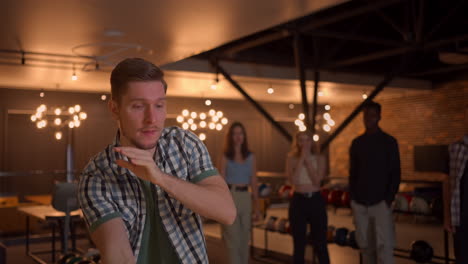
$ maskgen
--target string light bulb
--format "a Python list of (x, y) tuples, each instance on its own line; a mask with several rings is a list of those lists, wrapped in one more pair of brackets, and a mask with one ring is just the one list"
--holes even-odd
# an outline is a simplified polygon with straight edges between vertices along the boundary
[(85, 120), (87, 117), (87, 113), (85, 112), (80, 112), (79, 115), (80, 120)]
[(61, 131), (57, 131), (55, 134), (55, 137), (57, 140), (61, 140), (62, 138), (62, 132)]
[(200, 133), (199, 136), (200, 140), (204, 141), (205, 139), (206, 141), (206, 134), (204, 133)]
[(271, 95), (272, 94), (274, 93), (274, 89), (271, 84), (270, 86), (269, 84), (269, 88), (267, 89), (267, 93)]

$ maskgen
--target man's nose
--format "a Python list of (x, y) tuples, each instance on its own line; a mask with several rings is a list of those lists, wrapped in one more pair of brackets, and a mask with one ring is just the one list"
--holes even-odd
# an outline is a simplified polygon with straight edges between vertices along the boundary
[(157, 118), (156, 111), (154, 108), (150, 107), (148, 107), (145, 111), (145, 123), (152, 123), (156, 122)]

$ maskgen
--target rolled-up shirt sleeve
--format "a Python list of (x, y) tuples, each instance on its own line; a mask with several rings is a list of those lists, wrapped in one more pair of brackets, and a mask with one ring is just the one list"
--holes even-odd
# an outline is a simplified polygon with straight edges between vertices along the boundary
[(218, 171), (213, 165), (208, 151), (206, 147), (200, 139), (194, 134), (188, 131), (186, 132), (185, 139), (185, 145), (189, 151), (190, 161), (189, 173), (194, 176), (189, 180), (193, 183), (196, 183), (210, 176), (219, 175)]
[(87, 224), (91, 233), (99, 226), (103, 223), (111, 219), (122, 216), (117, 209), (117, 206), (113, 200), (104, 179), (101, 174), (94, 172), (93, 173), (85, 172), (80, 177), (78, 188), (78, 199)]

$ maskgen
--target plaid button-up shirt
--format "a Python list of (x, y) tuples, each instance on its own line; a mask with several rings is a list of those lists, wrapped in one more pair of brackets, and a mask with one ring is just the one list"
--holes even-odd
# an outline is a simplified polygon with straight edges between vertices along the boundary
[[(115, 161), (119, 159), (124, 159), (120, 153), (116, 153), (112, 148), (119, 145), (119, 134), (117, 134), (115, 141), (102, 152), (96, 155), (88, 164), (80, 176), (78, 198), (86, 221), (92, 233), (99, 225), (115, 217), (122, 217), (135, 258), (138, 259), (147, 212), (144, 194), (140, 181), (133, 173), (126, 169), (118, 166)], [(158, 167), (164, 172), (175, 177), (195, 183), (199, 180), (209, 176), (219, 174), (213, 166), (207, 149), (197, 136), (190, 132), (176, 127), (164, 128), (157, 144), (154, 159)], [(204, 238), (200, 216), (187, 208), (177, 200), (173, 198), (157, 185), (152, 185), (156, 198), (157, 208), (161, 217), (164, 228), (182, 263), (208, 263), (205, 238)]]
[(464, 173), (465, 167), (467, 165), (468, 155), (468, 146), (462, 141), (451, 144), (449, 147), (450, 163), (450, 169), (449, 173), (451, 190), (452, 195), (451, 200), (451, 218), (452, 226), (460, 226), (460, 185), (461, 179)]

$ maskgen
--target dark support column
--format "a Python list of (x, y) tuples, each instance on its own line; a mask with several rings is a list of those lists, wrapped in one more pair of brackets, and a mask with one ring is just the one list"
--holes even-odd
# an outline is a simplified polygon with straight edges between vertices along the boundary
[(394, 73), (389, 75), (380, 83), (379, 83), (373, 91), (368, 97), (368, 98), (361, 103), (343, 122), (326, 140), (321, 146), (321, 152), (323, 152), (329, 145), (341, 132), (359, 113), (367, 102), (370, 101), (377, 96), (379, 92), (381, 92), (384, 88), (386, 86), (396, 77), (396, 73)]
[(304, 65), (302, 58), (303, 58), (303, 46), (302, 39), (299, 33), (296, 32), (294, 35), (293, 43), (296, 68), (297, 75), (300, 82), (301, 94), (303, 111), (305, 116), (305, 124), (307, 129), (311, 130), (311, 120), (309, 112), (309, 108), (308, 104), (306, 88), (306, 79)]
[(216, 70), (223, 75), (225, 79), (229, 81), (251, 104), (275, 127), (287, 140), (291, 142), (292, 141), (292, 137), (288, 132), (287, 130), (282, 127), (279, 123), (275, 121), (271, 115), (259, 104), (251, 97), (242, 88), (237, 82), (233, 80), (229, 74), (219, 65), (217, 61), (211, 60), (211, 63)]
[(310, 131), (314, 134), (316, 133), (316, 119), (318, 107), (318, 87), (319, 83), (320, 73), (317, 69), (314, 73), (314, 81), (313, 108), (312, 119), (312, 123)]

